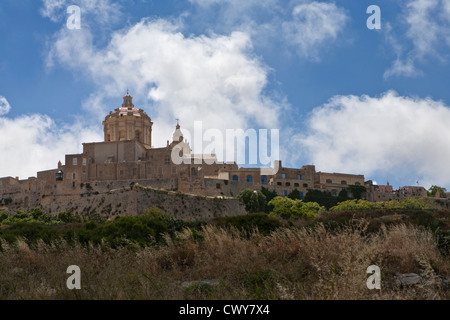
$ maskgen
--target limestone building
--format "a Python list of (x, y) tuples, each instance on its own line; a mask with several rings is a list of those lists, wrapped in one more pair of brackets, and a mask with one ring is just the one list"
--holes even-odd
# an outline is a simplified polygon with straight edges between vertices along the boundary
[[(104, 130), (104, 142), (83, 143), (83, 153), (66, 155), (64, 165), (60, 161), (56, 169), (38, 172), (37, 176), (22, 180), (10, 177), (0, 178), (0, 204), (13, 203), (26, 209), (45, 205), (54, 201), (78, 199), (95, 187), (96, 192), (102, 193), (134, 183), (151, 187), (191, 194), (215, 197), (233, 197), (245, 188), (259, 189), (265, 187), (274, 190), (281, 196), (286, 196), (296, 188), (303, 197), (309, 189), (326, 190), (337, 196), (340, 190), (354, 184), (365, 185), (364, 175), (316, 172), (315, 166), (309, 165), (298, 168), (284, 168), (280, 160), (273, 165), (279, 170), (271, 175), (263, 174), (261, 170), (256, 168), (240, 168), (234, 163), (226, 163), (218, 162), (214, 155), (200, 155), (201, 161), (193, 161), (199, 157), (191, 153), (189, 142), (185, 140), (179, 123), (176, 124), (172, 138), (164, 147), (152, 147), (152, 120), (142, 109), (135, 108), (132, 96), (127, 93), (123, 98), (123, 104), (108, 114), (103, 122)], [(376, 195), (379, 189), (385, 199), (386, 188), (374, 186), (366, 183), (369, 189), (368, 198), (375, 201), (381, 198)], [(171, 160), (174, 152), (186, 160), (177, 165)], [(415, 189), (413, 194), (421, 194), (424, 190)]]

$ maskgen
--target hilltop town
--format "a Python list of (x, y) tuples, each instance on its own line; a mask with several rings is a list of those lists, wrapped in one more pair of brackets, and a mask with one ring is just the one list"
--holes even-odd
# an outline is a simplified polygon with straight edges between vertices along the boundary
[[(143, 195), (136, 196), (123, 195), (124, 191), (131, 189), (134, 184), (149, 190), (164, 190), (168, 193), (186, 195), (185, 199), (193, 199), (197, 197), (221, 199), (220, 204), (237, 213), (242, 212), (234, 198), (242, 190), (248, 188), (258, 190), (264, 187), (275, 192), (282, 197), (297, 189), (302, 199), (309, 190), (329, 191), (334, 197), (351, 185), (360, 185), (366, 187), (364, 198), (370, 201), (386, 201), (408, 197), (427, 196), (427, 190), (420, 186), (406, 186), (395, 191), (391, 185), (375, 185), (361, 174), (317, 172), (314, 165), (306, 165), (299, 168), (285, 168), (279, 160), (274, 163), (275, 170), (270, 171), (253, 168), (238, 167), (237, 163), (219, 162), (214, 155), (195, 155), (191, 153), (189, 142), (185, 140), (179, 122), (176, 126), (172, 138), (165, 147), (152, 147), (152, 120), (143, 110), (134, 106), (132, 96), (127, 93), (123, 98), (123, 104), (109, 113), (103, 122), (104, 132), (104, 142), (83, 143), (83, 153), (66, 155), (64, 165), (60, 161), (55, 169), (37, 172), (37, 176), (22, 180), (11, 177), (0, 178), (0, 204), (9, 208), (28, 210), (36, 207), (47, 208), (49, 212), (56, 213), (69, 207), (89, 212), (94, 210), (95, 206), (109, 206), (108, 213), (134, 214), (152, 203), (156, 199)], [(171, 156), (174, 150), (182, 154), (184, 161), (180, 164), (174, 164)], [(198, 215), (204, 215), (204, 205), (198, 207)], [(163, 200), (170, 206), (170, 201)]]

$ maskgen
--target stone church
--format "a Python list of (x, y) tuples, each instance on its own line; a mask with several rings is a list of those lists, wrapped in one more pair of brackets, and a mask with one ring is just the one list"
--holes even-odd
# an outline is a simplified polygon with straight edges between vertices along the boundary
[[(233, 197), (246, 188), (259, 189), (263, 186), (276, 191), (281, 196), (287, 196), (291, 191), (298, 189), (302, 198), (309, 189), (326, 190), (337, 196), (340, 190), (352, 184), (366, 185), (373, 200), (382, 199), (379, 194), (377, 199), (372, 193), (381, 189), (364, 181), (364, 175), (316, 172), (315, 166), (309, 165), (298, 168), (283, 168), (281, 161), (275, 161), (273, 174), (266, 174), (258, 168), (240, 168), (234, 163), (221, 163), (211, 155), (197, 156), (191, 153), (189, 142), (184, 139), (179, 123), (177, 123), (172, 137), (165, 147), (152, 148), (152, 120), (142, 109), (135, 108), (132, 96), (127, 93), (123, 98), (122, 106), (109, 113), (103, 122), (104, 132), (104, 142), (83, 143), (83, 153), (66, 155), (64, 165), (60, 161), (56, 169), (38, 172), (36, 177), (31, 177), (25, 180), (10, 177), (0, 178), (0, 200), (6, 199), (26, 209), (31, 208), (62, 199), (69, 200), (82, 197), (85, 190), (93, 185), (97, 186), (97, 192), (103, 193), (135, 183), (144, 186), (189, 194), (214, 197)], [(172, 160), (173, 151), (179, 154), (185, 159), (190, 159), (179, 164), (174, 164)], [(416, 194), (422, 196), (425, 189), (417, 186)], [(392, 194), (383, 192), (383, 199)], [(206, 163), (205, 159), (214, 159)]]

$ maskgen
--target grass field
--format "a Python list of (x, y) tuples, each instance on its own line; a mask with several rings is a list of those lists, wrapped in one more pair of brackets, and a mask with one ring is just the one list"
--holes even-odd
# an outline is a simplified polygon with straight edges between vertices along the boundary
[[(34, 223), (5, 226), (0, 230), (0, 299), (265, 299), (450, 299), (450, 291), (445, 281), (450, 276), (449, 239), (450, 213), (446, 211), (367, 211), (355, 212), (326, 213), (317, 218), (288, 220), (261, 214), (255, 214), (188, 224), (159, 215), (132, 217), (108, 223), (83, 222), (53, 226)], [(381, 290), (369, 290), (366, 285), (367, 269), (371, 265), (377, 265), (381, 270)], [(65, 271), (72, 264), (81, 268), (81, 290), (69, 290), (65, 284), (70, 275)], [(415, 273), (421, 276), (419, 283), (409, 286), (399, 283), (398, 274)]]

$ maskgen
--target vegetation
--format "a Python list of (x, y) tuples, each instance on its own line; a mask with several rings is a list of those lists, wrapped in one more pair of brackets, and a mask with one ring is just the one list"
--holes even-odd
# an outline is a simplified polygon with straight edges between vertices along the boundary
[[(332, 228), (322, 218), (293, 221), (314, 222), (306, 225), (290, 225), (284, 220), (264, 235), (256, 229), (239, 230), (231, 225), (249, 222), (243, 217), (225, 218), (230, 225), (223, 226), (216, 222), (202, 224), (195, 227), (185, 227), (164, 236), (160, 243), (142, 247), (126, 241), (117, 246), (84, 244), (76, 240), (70, 242), (60, 239), (49, 233), (50, 242), (20, 238), (14, 242), (0, 241), (0, 299), (157, 299), (161, 300), (206, 299), (368, 299), (450, 299), (449, 292), (440, 279), (450, 276), (450, 260), (439, 249), (433, 234), (430, 230), (402, 221), (369, 231), (368, 221), (350, 218), (342, 221)], [(366, 286), (366, 268), (373, 263), (382, 269), (382, 290), (368, 290)], [(67, 267), (74, 264), (80, 267), (82, 280), (81, 290), (70, 290), (66, 289)], [(399, 286), (395, 274), (412, 272), (423, 275), (423, 281), (412, 289)], [(162, 214), (147, 214), (144, 219), (158, 219), (170, 230), (170, 221)], [(129, 223), (126, 218), (121, 224), (125, 232), (133, 235), (135, 223)], [(184, 288), (182, 282), (211, 279), (211, 283), (198, 282)], [(47, 228), (57, 231), (56, 227), (28, 223), (29, 228)], [(87, 222), (83, 228), (94, 230), (102, 226)], [(251, 219), (263, 219), (261, 214), (250, 214)], [(330, 213), (330, 219), (335, 218), (341, 214)], [(448, 223), (449, 211), (444, 214)], [(8, 228), (20, 228), (16, 225)]]
[(441, 186), (432, 185), (428, 190), (427, 192), (428, 196), (433, 197), (435, 197), (437, 193), (439, 193), (439, 197), (442, 198), (446, 198), (446, 188), (440, 187)]
[[(345, 200), (329, 210), (317, 203), (286, 197), (272, 197), (268, 202), (265, 196), (261, 212), (190, 222), (174, 219), (159, 209), (150, 207), (143, 215), (118, 217), (107, 222), (94, 215), (78, 216), (67, 210), (52, 217), (39, 209), (14, 214), (0, 213), (0, 299), (280, 299), (450, 299), (450, 290), (441, 279), (450, 279), (450, 210), (436, 210), (432, 201), (425, 199), (410, 199), (373, 203), (359, 199)], [(82, 269), (82, 289), (71, 291), (66, 288), (67, 266), (76, 264)], [(368, 290), (366, 268), (374, 263), (382, 270), (382, 290)], [(416, 273), (422, 276), (421, 283), (413, 287), (401, 287), (395, 275), (402, 273)], [(195, 281), (186, 288), (181, 284), (186, 281)], [(264, 212), (269, 206), (273, 208), (270, 214)], [(213, 280), (206, 283), (194, 280)]]
[(288, 197), (281, 197), (277, 196), (268, 203), (274, 207), (274, 208), (270, 215), (279, 216), (286, 219), (291, 218), (310, 218), (317, 217), (318, 213), (325, 210), (325, 208), (314, 202), (303, 202), (302, 200), (292, 199)]
[(434, 201), (429, 199), (419, 197), (417, 198), (406, 198), (402, 200), (394, 200), (386, 201), (372, 202), (365, 200), (357, 199), (344, 201), (331, 208), (330, 207), (330, 211), (335, 212), (353, 210), (374, 210), (379, 209), (402, 210), (436, 210), (436, 205)]
[(266, 197), (261, 191), (257, 190), (248, 189), (243, 189), (235, 198), (239, 199), (240, 203), (244, 205), (247, 212), (253, 213), (256, 212), (262, 212), (265, 210), (266, 202)]

